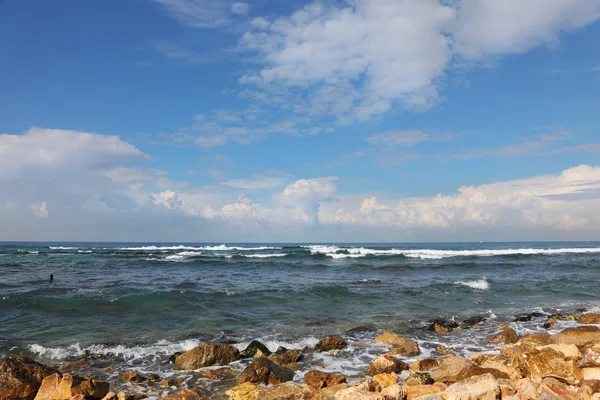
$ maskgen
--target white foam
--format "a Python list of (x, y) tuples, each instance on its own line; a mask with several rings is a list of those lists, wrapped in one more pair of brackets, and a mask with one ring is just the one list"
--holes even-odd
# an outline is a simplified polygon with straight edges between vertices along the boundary
[[(292, 349), (301, 350), (305, 348), (314, 348), (317, 343), (319, 342), (319, 338), (313, 336), (309, 336), (292, 342), (288, 341), (283, 341), (273, 337), (267, 338), (257, 339), (262, 343), (271, 351), (275, 351), (278, 347), (282, 346), (288, 349)], [(234, 344), (232, 345), (240, 350), (240, 351), (245, 349), (250, 343), (250, 341)]]
[(118, 248), (118, 250), (133, 251), (151, 251), (174, 250), (202, 250), (202, 247), (195, 247), (180, 245), (176, 246), (152, 246), (130, 247), (126, 247)]
[(93, 251), (91, 250), (79, 250), (78, 253), (86, 254), (93, 253)]
[(251, 258), (266, 258), (283, 257), (287, 255), (284, 253), (276, 253), (274, 254), (251, 254), (243, 255), (244, 257)]
[(49, 249), (54, 250), (71, 250), (78, 249), (78, 247), (69, 247), (58, 246), (54, 247), (49, 247)]
[(459, 281), (455, 282), (455, 284), (469, 287), (473, 289), (481, 290), (485, 290), (489, 289), (489, 283), (484, 277), (483, 279), (468, 281)]
[(233, 247), (224, 244), (216, 246), (204, 246), (196, 247), (183, 245), (169, 246), (152, 246), (130, 247), (126, 247), (118, 248), (118, 250), (133, 251), (150, 251), (179, 250), (202, 251), (200, 250), (209, 251), (228, 251), (232, 250), (241, 251), (274, 250), (283, 249), (280, 247), (270, 247), (266, 246), (254, 247), (241, 247), (233, 246)]

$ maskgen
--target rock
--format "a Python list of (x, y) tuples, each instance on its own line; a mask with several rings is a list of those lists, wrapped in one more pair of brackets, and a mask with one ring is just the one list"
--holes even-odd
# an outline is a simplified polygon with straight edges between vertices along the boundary
[(346, 332), (346, 333), (351, 334), (363, 333), (368, 332), (374, 332), (378, 329), (375, 325), (371, 324), (366, 324), (351, 329)]
[(470, 371), (471, 376), (479, 374), (489, 373), (493, 375), (496, 379), (505, 379), (516, 380), (522, 377), (520, 372), (515, 368), (499, 360), (494, 359), (490, 359), (485, 361), (479, 365), (480, 371)]
[(434, 383), (434, 381), (428, 373), (421, 373), (417, 372), (412, 374), (405, 380), (403, 384), (407, 386), (413, 386), (430, 385)]
[(203, 371), (202, 376), (205, 378), (213, 380), (219, 380), (222, 378), (213, 370), (205, 370), (207, 371)]
[(256, 396), (257, 399), (264, 400), (324, 400), (324, 396), (314, 388), (306, 384), (294, 383), (288, 383), (284, 384), (280, 384), (264, 388), (260, 388)]
[(250, 342), (250, 343), (244, 350), (240, 352), (240, 358), (254, 358), (257, 351), (259, 350), (268, 357), (271, 353), (270, 350), (263, 344), (256, 340), (254, 340)]
[(167, 387), (173, 387), (178, 385), (178, 382), (174, 379), (165, 379), (158, 382), (159, 387), (160, 386)]
[(320, 389), (320, 392), (326, 400), (333, 400), (335, 399), (335, 395), (338, 391), (343, 390), (348, 388), (348, 386), (346, 383), (342, 383), (342, 384), (330, 386)]
[(381, 355), (372, 360), (367, 368), (366, 373), (372, 376), (379, 374), (386, 373), (391, 373), (393, 372), (398, 373), (404, 370), (407, 370), (408, 368), (407, 364), (400, 360), (392, 356), (386, 355)]
[(458, 382), (461, 378), (467, 374), (472, 365), (470, 361), (464, 357), (458, 356), (447, 356), (441, 360), (440, 365), (436, 368), (431, 370), (429, 373), (432, 379), (436, 382), (441, 382), (446, 384)]
[(116, 396), (118, 400), (141, 400), (146, 398), (147, 396), (143, 394), (138, 393), (132, 394), (128, 394), (124, 392), (119, 392)]
[(372, 380), (383, 387), (387, 387), (398, 383), (398, 375), (394, 372), (390, 373), (386, 373), (378, 374), (373, 376)]
[(59, 371), (75, 371), (85, 367), (88, 367), (90, 364), (89, 360), (85, 359), (81, 359), (79, 360), (63, 364), (59, 367)]
[(334, 396), (335, 400), (396, 400), (396, 399), (388, 395), (358, 389), (355, 387), (350, 387), (350, 388), (338, 391)]
[(449, 332), (454, 330), (459, 327), (459, 324), (454, 321), (450, 320), (450, 321), (446, 320), (439, 319), (435, 320), (434, 320), (428, 328), (428, 330), (436, 332), (438, 334), (444, 334), (449, 333)]
[(157, 382), (161, 380), (161, 378), (159, 375), (155, 374), (148, 374), (146, 377), (146, 382)]
[(543, 328), (548, 329), (552, 328), (556, 323), (559, 320), (555, 317), (550, 316), (547, 320), (546, 320), (542, 326)]
[(574, 400), (577, 398), (577, 394), (576, 390), (570, 390), (564, 383), (560, 382), (555, 379), (551, 378), (546, 378), (538, 385), (537, 390), (538, 396), (539, 399), (548, 400), (554, 399), (561, 400)]
[(489, 337), (485, 339), (485, 342), (489, 344), (502, 344), (500, 343), (508, 344), (512, 344), (517, 342), (519, 338), (515, 330), (511, 328), (508, 328), (495, 335)]
[(501, 358), (506, 365), (518, 369), (519, 367), (519, 362), (520, 358), (525, 352), (521, 346), (516, 344), (512, 344), (510, 345), (505, 345), (500, 348), (500, 354)]
[(373, 343), (377, 343), (386, 344), (394, 347), (395, 349), (391, 352), (387, 354), (394, 355), (405, 355), (410, 357), (420, 354), (420, 350), (418, 344), (414, 341), (408, 340), (392, 332), (386, 332), (374, 338)]
[(589, 313), (581, 316), (577, 319), (577, 322), (581, 324), (600, 324), (600, 314), (596, 313)]
[(137, 372), (132, 370), (128, 370), (119, 374), (117, 379), (121, 382), (128, 382), (139, 383), (143, 382), (147, 379), (146, 378), (142, 376)]
[(423, 398), (426, 396), (445, 391), (447, 386), (441, 383), (434, 383), (436, 384), (428, 385), (406, 386), (401, 386), (403, 397), (407, 400), (414, 400)]
[(600, 393), (600, 382), (599, 380), (585, 381), (585, 380), (581, 382), (581, 387), (586, 386), (588, 387), (592, 395), (593, 394)]
[(519, 399), (524, 400), (538, 400), (537, 389), (537, 385), (533, 383), (532, 379), (525, 378), (519, 380), (514, 383), (515, 388), (516, 388)]
[(114, 393), (114, 392), (110, 392), (101, 400), (116, 400), (118, 399), (117, 394)]
[(381, 394), (389, 396), (395, 399), (399, 400), (403, 399), (404, 395), (402, 391), (402, 387), (398, 384), (392, 384), (392, 385), (382, 388), (381, 393)]
[(551, 344), (549, 345), (536, 347), (535, 351), (541, 351), (545, 349), (552, 349), (562, 354), (564, 358), (569, 359), (578, 359), (582, 356), (579, 350), (576, 345), (570, 344)]
[(585, 351), (579, 364), (579, 367), (600, 367), (600, 346), (597, 348), (590, 348)]
[(575, 360), (568, 360), (564, 358), (562, 354), (557, 351), (550, 348), (545, 348), (538, 352), (522, 355), (519, 362), (520, 369), (524, 377), (529, 378), (534, 382), (539, 383), (543, 378), (550, 377), (558, 379), (569, 384), (574, 384), (583, 377), (577, 365)]
[(183, 390), (171, 395), (170, 395), (166, 397), (163, 397), (159, 400), (202, 400), (202, 398), (196, 391), (192, 390)]
[(345, 340), (340, 336), (328, 336), (323, 338), (319, 341), (315, 347), (315, 351), (320, 352), (325, 352), (333, 350), (338, 350), (346, 348), (347, 344)]
[(450, 354), (450, 352), (445, 346), (441, 345), (436, 345), (435, 350), (436, 351), (441, 354), (444, 355)]
[(277, 384), (293, 380), (294, 374), (292, 370), (285, 367), (279, 366), (269, 359), (261, 358), (253, 362), (245, 368), (243, 372), (238, 377), (236, 382), (240, 385), (246, 382), (248, 382), (259, 384)]
[(514, 385), (511, 380), (505, 379), (497, 379), (501, 392), (501, 398), (506, 398), (504, 397), (512, 396), (517, 394), (517, 391)]
[(380, 385), (378, 383), (371, 379), (367, 380), (365, 380), (358, 383), (353, 386), (356, 390), (361, 390), (375, 392), (375, 391), (379, 392), (381, 389)]
[(68, 400), (72, 397), (79, 394), (83, 395), (88, 400), (99, 400), (105, 397), (109, 391), (109, 383), (101, 381), (94, 377), (91, 378), (87, 377), (82, 378), (71, 374), (65, 374), (61, 377), (58, 373), (46, 377), (43, 381), (35, 397), (35, 400)]
[(589, 368), (582, 368), (581, 371), (583, 376), (583, 380), (593, 380), (600, 381), (600, 367), (593, 367)]
[(591, 347), (595, 344), (600, 343), (600, 328), (596, 326), (580, 326), (582, 327), (568, 328), (550, 337), (553, 344), (575, 344), (579, 349)]
[(526, 352), (531, 352), (537, 347), (551, 344), (551, 340), (549, 335), (545, 334), (539, 334), (533, 333), (535, 334), (527, 334), (522, 337), (517, 344)]
[(466, 328), (471, 328), (474, 326), (484, 322), (488, 319), (487, 318), (482, 316), (474, 316), (463, 321), (463, 326)]
[(475, 376), (449, 386), (445, 391), (450, 396), (446, 396), (448, 400), (489, 400), (500, 399), (501, 391), (498, 381), (490, 374), (484, 374), (486, 375)]
[(246, 382), (242, 384), (229, 389), (226, 393), (229, 397), (230, 400), (255, 400), (258, 392), (259, 392), (260, 386), (250, 382)]
[(560, 313), (558, 314), (553, 314), (549, 316), (547, 320), (543, 325), (544, 329), (549, 329), (555, 325), (558, 320), (576, 320), (575, 316), (572, 314), (566, 314)]
[(7, 400), (33, 400), (43, 380), (48, 376), (56, 372), (56, 370), (45, 366), (25, 357), (12, 356), (6, 358), (0, 359), (0, 399)]
[(301, 360), (302, 356), (298, 350), (287, 350), (283, 352), (277, 352), (268, 356), (269, 359), (280, 365), (286, 365), (295, 363)]
[(497, 325), (494, 327), (497, 329), (503, 330), (506, 329), (510, 327), (510, 325), (506, 323), (502, 323)]
[(346, 377), (342, 375), (338, 375), (315, 370), (311, 370), (305, 374), (304, 378), (304, 382), (309, 385), (318, 389), (324, 388), (325, 387), (338, 385), (346, 382)]
[(422, 359), (414, 362), (409, 365), (409, 369), (412, 371), (417, 372), (421, 372), (428, 371), (438, 366), (439, 364), (438, 360), (432, 359)]
[(232, 346), (221, 344), (200, 344), (194, 348), (175, 357), (175, 368), (181, 370), (193, 370), (217, 364), (227, 364), (239, 359), (239, 353), (238, 349)]
[(264, 353), (259, 349), (258, 348), (254, 354), (253, 358), (267, 358), (268, 356), (268, 355)]
[(535, 312), (531, 313), (525, 314), (520, 314), (516, 316), (515, 321), (516, 322), (525, 322), (533, 320), (531, 319), (542, 317), (548, 314), (546, 314)]

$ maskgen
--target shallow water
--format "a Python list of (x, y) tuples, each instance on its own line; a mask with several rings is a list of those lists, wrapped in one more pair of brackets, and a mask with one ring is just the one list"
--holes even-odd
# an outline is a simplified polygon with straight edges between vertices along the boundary
[[(90, 355), (101, 365), (113, 365), (117, 370), (132, 367), (166, 376), (173, 373), (167, 358), (175, 352), (188, 349), (205, 340), (227, 340), (241, 347), (253, 338), (262, 338), (274, 349), (280, 345), (295, 348), (314, 346), (319, 335), (341, 333), (357, 325), (374, 324), (378, 330), (393, 329), (418, 339), (426, 351), (441, 341), (463, 353), (482, 351), (481, 338), (493, 331), (495, 323), (514, 320), (515, 314), (537, 310), (548, 312), (600, 306), (597, 289), (600, 261), (600, 243), (572, 243), (381, 244), (325, 245), (180, 244), (70, 243), (0, 243), (0, 355), (25, 354), (45, 362), (60, 362)], [(306, 363), (324, 362), (328, 370), (359, 376), (370, 359), (382, 349), (364, 344), (377, 333), (371, 332), (356, 338), (362, 341), (338, 357), (319, 355)], [(439, 338), (421, 330), (432, 319), (438, 317), (464, 319), (474, 315), (484, 315), (491, 319), (480, 330), (454, 337)], [(543, 321), (514, 325), (520, 331), (538, 329)], [(54, 274), (54, 282), (49, 282), (49, 274)]]

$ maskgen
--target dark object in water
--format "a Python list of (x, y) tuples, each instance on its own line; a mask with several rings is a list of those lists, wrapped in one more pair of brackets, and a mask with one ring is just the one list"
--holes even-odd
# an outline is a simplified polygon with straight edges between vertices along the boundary
[(534, 313), (516, 315), (518, 316), (515, 318), (515, 322), (526, 322), (531, 321), (533, 318), (537, 318), (541, 317), (546, 316), (546, 314), (537, 312), (532, 312)]
[(480, 316), (474, 316), (463, 321), (464, 323), (465, 328), (470, 328), (478, 324), (485, 322), (487, 319), (486, 317)]
[(53, 282), (54, 277), (53, 274), (50, 274), (50, 282)]

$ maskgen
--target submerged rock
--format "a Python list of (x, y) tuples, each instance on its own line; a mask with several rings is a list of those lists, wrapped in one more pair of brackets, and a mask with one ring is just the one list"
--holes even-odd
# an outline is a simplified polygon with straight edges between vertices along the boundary
[(315, 351), (320, 352), (325, 352), (333, 350), (338, 350), (343, 349), (347, 347), (347, 343), (341, 336), (336, 335), (332, 336), (328, 336), (323, 338), (319, 341), (315, 347)]
[(408, 365), (402, 361), (392, 356), (386, 355), (381, 355), (372, 360), (367, 368), (366, 373), (372, 376), (379, 374), (386, 373), (391, 373), (393, 372), (398, 373), (404, 370), (408, 370)]
[(470, 328), (474, 326), (482, 323), (486, 321), (487, 319), (486, 317), (480, 316), (475, 316), (467, 319), (463, 321), (464, 327), (466, 328)]
[(271, 354), (270, 350), (263, 344), (257, 340), (253, 340), (244, 350), (240, 352), (240, 358), (254, 358), (258, 350), (259, 351), (266, 356), (272, 355)]
[(119, 374), (117, 379), (121, 382), (127, 382), (140, 383), (146, 381), (146, 378), (142, 376), (137, 372), (132, 370), (128, 370)]
[(581, 316), (577, 319), (577, 322), (581, 324), (600, 324), (600, 314), (596, 313), (589, 313)]
[(12, 356), (6, 358), (0, 359), (0, 399), (7, 400), (33, 400), (44, 379), (56, 372), (56, 370), (38, 363), (31, 359), (24, 357)]
[(489, 337), (485, 339), (485, 342), (489, 344), (502, 344), (500, 343), (509, 344), (515, 343), (519, 340), (518, 335), (515, 330), (511, 328), (508, 328), (495, 335)]
[(77, 395), (81, 395), (87, 400), (101, 400), (109, 393), (109, 382), (100, 381), (97, 377), (81, 377), (69, 374), (61, 375), (56, 373), (47, 377), (43, 380), (34, 400), (68, 400)]
[(535, 318), (538, 318), (546, 316), (547, 314), (536, 312), (532, 312), (534, 313), (528, 313), (516, 315), (515, 322), (526, 322), (530, 321)]
[(371, 324), (366, 324), (348, 330), (346, 333), (351, 334), (363, 333), (368, 332), (374, 332), (378, 329), (375, 325)]
[(420, 354), (420, 349), (418, 345), (415, 341), (408, 340), (392, 332), (386, 332), (374, 338), (373, 343), (377, 343), (386, 344), (394, 347), (394, 350), (387, 353), (390, 355), (405, 355), (410, 357)]
[(200, 344), (194, 348), (175, 357), (175, 368), (181, 370), (192, 370), (214, 365), (217, 364), (227, 364), (239, 359), (239, 353), (238, 349), (230, 345), (218, 344)]
[(275, 384), (287, 382), (292, 380), (294, 375), (293, 371), (291, 369), (277, 365), (271, 360), (264, 358), (259, 358), (245, 368), (243, 372), (237, 377), (237, 383), (240, 385), (246, 382), (249, 382), (257, 384)]
[(445, 334), (450, 332), (459, 328), (459, 324), (455, 321), (451, 320), (436, 319), (429, 325), (428, 330), (436, 332), (438, 334)]
[(346, 382), (346, 377), (342, 375), (333, 374), (315, 370), (311, 370), (305, 374), (304, 378), (304, 382), (309, 385), (318, 389), (341, 384)]
[(280, 365), (287, 365), (296, 363), (302, 359), (302, 354), (297, 350), (286, 350), (282, 352), (277, 352), (268, 356), (269, 359), (276, 363)]

